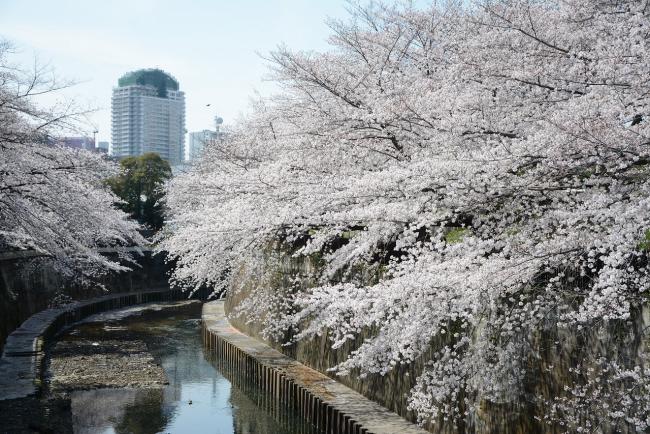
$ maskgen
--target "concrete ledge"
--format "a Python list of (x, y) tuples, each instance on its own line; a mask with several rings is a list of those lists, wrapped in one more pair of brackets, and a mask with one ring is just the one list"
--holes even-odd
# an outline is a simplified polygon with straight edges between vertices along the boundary
[(35, 394), (39, 391), (41, 383), (45, 344), (58, 333), (66, 327), (90, 315), (127, 306), (156, 301), (169, 301), (187, 298), (187, 294), (177, 289), (160, 288), (146, 291), (128, 293), (114, 294), (75, 303), (59, 308), (48, 309), (34, 314), (8, 337), (0, 361), (0, 400), (23, 398)]
[(427, 434), (427, 432), (353, 390), (319, 372), (312, 369), (286, 356), (263, 343), (240, 332), (229, 323), (225, 315), (223, 301), (215, 301), (204, 304), (202, 315), (203, 323), (202, 330), (204, 345), (215, 353), (216, 357), (228, 364), (242, 380), (254, 383), (265, 392), (282, 404), (294, 408), (304, 417), (326, 433), (341, 434)]

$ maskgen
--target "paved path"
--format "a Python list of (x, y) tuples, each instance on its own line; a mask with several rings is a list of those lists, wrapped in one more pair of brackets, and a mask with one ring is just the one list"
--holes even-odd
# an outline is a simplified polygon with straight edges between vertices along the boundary
[[(280, 373), (283, 382), (288, 382), (289, 392), (285, 392), (281, 386), (279, 391), (274, 390), (278, 397), (290, 400), (296, 384), (301, 390), (306, 390), (312, 397), (299, 397), (308, 402), (306, 412), (310, 413), (317, 412), (321, 405), (328, 407), (327, 414), (333, 410), (338, 419), (355, 422), (355, 428), (337, 426), (333, 432), (342, 433), (354, 432), (373, 434), (427, 434), (427, 432), (380, 405), (327, 376), (292, 359), (263, 343), (240, 332), (229, 323), (225, 315), (223, 301), (215, 301), (204, 304), (202, 316), (204, 327), (204, 332), (212, 335), (212, 343), (216, 348), (219, 344), (215, 338), (226, 341), (234, 346), (243, 353), (245, 358), (251, 357), (264, 367), (253, 367), (253, 378), (258, 379), (268, 376), (264, 370), (268, 368)], [(230, 358), (235, 365), (242, 356), (234, 356), (230, 350), (225, 356)], [(243, 366), (250, 371), (250, 363), (244, 362)], [(275, 387), (277, 382), (272, 377), (271, 388)], [(311, 418), (321, 420), (317, 414)]]

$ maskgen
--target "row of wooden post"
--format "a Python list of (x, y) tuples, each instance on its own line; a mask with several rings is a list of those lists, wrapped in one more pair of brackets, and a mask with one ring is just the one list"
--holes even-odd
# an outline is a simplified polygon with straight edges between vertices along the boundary
[(232, 375), (232, 380), (235, 386), (242, 387), (253, 385), (264, 395), (265, 401), (272, 410), (277, 412), (280, 406), (287, 407), (295, 411), (319, 431), (328, 434), (372, 434), (357, 422), (333, 406), (314, 394), (307, 388), (288, 375), (278, 366), (273, 366), (272, 360), (266, 363), (248, 354), (235, 345), (203, 326), (202, 331), (204, 344), (214, 355), (217, 362), (229, 370)]

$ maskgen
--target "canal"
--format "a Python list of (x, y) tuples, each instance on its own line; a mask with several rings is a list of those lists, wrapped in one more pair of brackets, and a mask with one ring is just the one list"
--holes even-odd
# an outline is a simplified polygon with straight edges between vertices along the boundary
[(201, 304), (196, 301), (134, 307), (95, 315), (69, 329), (50, 347), (43, 394), (38, 400), (38, 412), (43, 414), (48, 426), (32, 426), (26, 421), (9, 421), (16, 429), (21, 423), (26, 432), (122, 433), (146, 434), (153, 433), (276, 434), (319, 434), (318, 430), (253, 386), (233, 383), (234, 377), (203, 347), (200, 332)]

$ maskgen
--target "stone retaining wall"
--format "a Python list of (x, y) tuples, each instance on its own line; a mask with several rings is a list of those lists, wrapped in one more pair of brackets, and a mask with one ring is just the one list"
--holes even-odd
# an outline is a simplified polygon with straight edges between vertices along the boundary
[(223, 363), (229, 366), (236, 377), (235, 382), (253, 383), (266, 394), (276, 400), (278, 404), (291, 408), (320, 429), (329, 434), (426, 434), (426, 432), (392, 412), (333, 379), (290, 358), (261, 342), (242, 333), (233, 327), (226, 318), (223, 300), (204, 304), (202, 316), (203, 324), (202, 331), (204, 344)]
[[(309, 340), (302, 340), (290, 345), (283, 345), (283, 343), (264, 339), (262, 332), (263, 324), (259, 321), (248, 321), (246, 317), (231, 316), (239, 304), (267, 282), (261, 282), (250, 277), (246, 270), (240, 270), (240, 274), (236, 280), (238, 286), (231, 289), (225, 302), (225, 309), (233, 326), (250, 336), (260, 340), (289, 357), (327, 375), (412, 422), (416, 422), (416, 414), (408, 409), (408, 395), (415, 384), (417, 378), (421, 373), (428, 353), (412, 364), (398, 365), (386, 375), (372, 374), (361, 379), (355, 372), (347, 376), (336, 376), (328, 370), (346, 360), (351, 351), (360, 345), (365, 337), (371, 335), (369, 330), (364, 331), (353, 340), (336, 349), (331, 348), (332, 343), (327, 333)], [(274, 262), (272, 272), (275, 277), (271, 283), (271, 288), (279, 292), (288, 291), (298, 279), (305, 288), (311, 284), (308, 276), (318, 267), (311, 258), (282, 255), (279, 262)], [(457, 432), (451, 423), (440, 430), (440, 423), (436, 432), (443, 434), (451, 434)], [(364, 276), (365, 280), (373, 276)], [(503, 434), (508, 434), (507, 429)]]
[[(564, 432), (562, 426), (546, 423), (542, 420), (548, 409), (547, 402), (566, 393), (564, 386), (578, 384), (570, 369), (578, 363), (589, 367), (604, 354), (612, 354), (631, 361), (640, 366), (644, 366), (650, 345), (650, 303), (645, 303), (625, 324), (617, 323), (582, 331), (550, 327), (535, 337), (538, 343), (527, 359), (524, 388), (496, 402), (479, 395), (472, 397), (476, 407), (463, 419), (453, 420), (438, 417), (423, 427), (436, 434), (455, 434), (463, 432), (511, 434)], [(262, 322), (269, 310), (269, 305), (258, 305), (255, 313), (236, 316), (237, 307), (254, 293), (290, 293), (297, 286), (305, 289), (314, 285), (319, 265), (317, 257), (296, 257), (277, 249), (264, 254), (270, 259), (265, 263), (256, 263), (254, 267), (243, 264), (237, 273), (225, 304), (225, 309), (233, 326), (247, 335), (257, 338), (283, 354), (327, 375), (412, 422), (416, 422), (416, 415), (408, 409), (408, 397), (425, 365), (425, 361), (430, 360), (436, 347), (442, 346), (443, 341), (432, 340), (430, 349), (411, 363), (398, 365), (384, 375), (372, 374), (360, 378), (355, 370), (348, 376), (337, 376), (330, 370), (347, 359), (351, 351), (359, 347), (365, 338), (372, 337), (374, 330), (364, 329), (338, 349), (333, 349), (328, 333), (288, 344), (282, 344), (290, 340), (288, 335), (278, 341), (264, 339)], [(369, 284), (377, 277), (369, 273), (370, 269), (361, 270), (347, 277)], [(632, 432), (632, 428), (620, 425), (604, 427), (602, 432)]]
[[(61, 292), (75, 300), (82, 300), (105, 295), (111, 293), (121, 293), (145, 290), (149, 288), (159, 288), (168, 287), (168, 266), (163, 255), (154, 255), (148, 250), (138, 261), (139, 266), (128, 272), (108, 274), (101, 282), (106, 289), (102, 289), (98, 284), (92, 287), (80, 287), (72, 283), (46, 263), (34, 264), (35, 257), (27, 252), (0, 253), (0, 352), (2, 352), (6, 337), (30, 316), (49, 307), (54, 297)], [(110, 251), (102, 254), (111, 255)]]
[(143, 303), (176, 300), (187, 298), (187, 294), (178, 289), (161, 288), (134, 293), (112, 294), (90, 300), (75, 303), (58, 308), (48, 309), (33, 315), (28, 319), (8, 337), (0, 362), (0, 400), (23, 398), (37, 393), (41, 384), (45, 345), (58, 333), (66, 327), (91, 315), (97, 313)]

